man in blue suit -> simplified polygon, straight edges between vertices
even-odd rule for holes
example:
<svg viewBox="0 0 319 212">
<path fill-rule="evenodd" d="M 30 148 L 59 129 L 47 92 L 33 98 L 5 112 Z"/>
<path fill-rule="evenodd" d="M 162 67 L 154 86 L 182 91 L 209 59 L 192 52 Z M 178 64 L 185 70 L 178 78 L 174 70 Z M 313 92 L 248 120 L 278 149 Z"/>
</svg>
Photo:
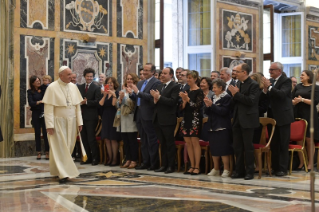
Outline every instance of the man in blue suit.
<svg viewBox="0 0 319 212">
<path fill-rule="evenodd" d="M 142 165 L 135 168 L 140 169 L 154 170 L 158 168 L 158 144 L 154 126 L 152 122 L 154 111 L 153 97 L 150 93 L 151 90 L 155 90 L 160 83 L 161 82 L 152 75 L 155 73 L 155 66 L 151 63 L 147 63 L 144 65 L 143 72 L 144 80 L 138 82 L 137 86 L 131 84 L 131 88 L 135 92 L 129 97 L 135 101 L 136 101 L 137 105 L 134 118 L 135 119 L 140 136 L 141 140 L 141 149 L 143 160 Z"/>
</svg>

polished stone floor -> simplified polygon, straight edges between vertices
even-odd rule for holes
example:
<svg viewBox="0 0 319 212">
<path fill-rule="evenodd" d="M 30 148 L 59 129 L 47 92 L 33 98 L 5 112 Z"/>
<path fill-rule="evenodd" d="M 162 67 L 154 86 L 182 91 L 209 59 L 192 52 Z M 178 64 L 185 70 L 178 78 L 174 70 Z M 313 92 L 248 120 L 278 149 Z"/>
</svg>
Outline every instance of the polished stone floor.
<svg viewBox="0 0 319 212">
<path fill-rule="evenodd" d="M 50 176 L 48 162 L 44 160 L 37 161 L 33 156 L 20 158 L 0 159 L 0 211 L 89 211 L 121 211 L 125 212 L 146 211 L 181 211 L 185 212 L 210 211 L 229 211 L 233 212 L 240 211 L 286 211 L 293 212 L 310 211 L 310 175 L 304 172 L 294 172 L 289 176 L 281 177 L 270 177 L 265 174 L 259 180 L 256 173 L 254 180 L 233 179 L 207 176 L 203 174 L 196 176 L 189 176 L 178 173 L 169 174 L 123 169 L 117 167 L 82 165 L 76 163 L 81 174 L 78 178 L 70 180 L 66 185 L 60 185 L 57 178 Z M 316 211 L 319 211 L 319 179 L 315 182 L 316 198 Z M 319 178 L 319 173 L 315 176 Z"/>
</svg>

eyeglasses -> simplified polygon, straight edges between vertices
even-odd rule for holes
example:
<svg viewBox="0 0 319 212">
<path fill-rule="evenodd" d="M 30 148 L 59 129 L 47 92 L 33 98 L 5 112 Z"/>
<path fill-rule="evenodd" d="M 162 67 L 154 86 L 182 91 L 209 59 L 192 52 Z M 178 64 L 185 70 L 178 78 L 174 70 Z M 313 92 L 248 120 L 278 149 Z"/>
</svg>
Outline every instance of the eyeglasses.
<svg viewBox="0 0 319 212">
<path fill-rule="evenodd" d="M 269 69 L 269 71 L 280 70 L 278 69 Z"/>
<path fill-rule="evenodd" d="M 187 75 L 183 74 L 180 74 L 180 76 L 185 77 Z"/>
</svg>

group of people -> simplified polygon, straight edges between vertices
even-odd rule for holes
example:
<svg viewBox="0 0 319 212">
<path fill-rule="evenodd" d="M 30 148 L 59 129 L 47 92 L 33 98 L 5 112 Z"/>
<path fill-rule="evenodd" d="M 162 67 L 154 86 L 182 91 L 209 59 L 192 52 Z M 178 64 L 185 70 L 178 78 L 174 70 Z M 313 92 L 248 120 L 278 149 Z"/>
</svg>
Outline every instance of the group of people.
<svg viewBox="0 0 319 212">
<path fill-rule="evenodd" d="M 73 163 L 63 161 L 71 158 L 74 146 L 75 138 L 80 131 L 87 160 L 80 163 L 98 165 L 99 152 L 96 137 L 96 128 L 100 115 L 102 119 L 101 138 L 106 146 L 108 159 L 105 165 L 114 166 L 118 165 L 118 141 L 123 140 L 125 161 L 120 167 L 124 168 L 169 173 L 175 172 L 175 138 L 181 135 L 186 143 L 190 166 L 184 174 L 200 175 L 200 166 L 201 148 L 199 143 L 200 139 L 209 142 L 214 167 L 208 175 L 213 176 L 220 176 L 220 158 L 223 164 L 223 171 L 220 177 L 229 177 L 231 155 L 234 154 L 236 159 L 235 168 L 231 176 L 233 178 L 253 179 L 255 170 L 254 157 L 254 143 L 259 143 L 261 132 L 259 120 L 267 111 L 267 116 L 276 120 L 276 126 L 271 144 L 272 158 L 272 170 L 276 176 L 283 176 L 287 174 L 288 161 L 288 147 L 290 139 L 290 124 L 294 121 L 294 117 L 303 118 L 309 122 L 310 116 L 310 93 L 313 76 L 312 71 L 303 71 L 300 77 L 301 83 L 292 88 L 292 80 L 286 76 L 281 63 L 277 62 L 271 64 L 269 71 L 271 79 L 267 79 L 260 73 L 252 73 L 249 65 L 243 63 L 231 69 L 225 67 L 218 71 L 211 71 L 211 77 L 200 77 L 198 72 L 180 68 L 175 69 L 176 80 L 173 68 L 165 67 L 157 76 L 155 66 L 151 63 L 146 63 L 140 71 L 138 76 L 134 73 L 127 73 L 121 87 L 115 77 L 106 77 L 103 73 L 99 77 L 99 84 L 94 82 L 95 70 L 88 68 L 84 70 L 83 75 L 85 84 L 71 86 L 72 78 L 77 78 L 68 67 L 62 66 L 59 71 L 59 80 L 41 85 L 39 78 L 33 75 L 30 79 L 30 90 L 28 90 L 28 98 L 32 111 L 32 122 L 35 129 L 38 157 L 41 158 L 40 131 L 42 126 L 43 138 L 47 142 L 46 130 L 49 134 L 51 174 L 58 176 L 63 183 L 70 177 L 74 177 L 78 172 Z M 306 163 L 309 169 L 313 162 L 314 149 L 310 149 L 309 129 L 307 129 L 307 148 L 309 161 L 300 160 L 299 171 Z M 138 167 L 138 138 L 141 142 L 142 163 Z M 178 117 L 183 118 L 176 136 L 174 132 Z M 315 126 L 315 138 L 319 137 L 319 121 L 316 117 Z M 315 104 L 319 104 L 319 95 L 317 85 L 315 95 Z M 161 167 L 159 167 L 159 156 L 157 151 L 161 143 Z M 49 152 L 49 145 L 45 145 L 45 153 Z M 63 158 L 61 154 L 70 154 L 69 158 Z M 65 145 L 52 145 L 58 141 Z M 204 125 L 202 120 L 206 117 L 208 120 Z M 48 153 L 45 158 L 50 158 Z"/>
</svg>

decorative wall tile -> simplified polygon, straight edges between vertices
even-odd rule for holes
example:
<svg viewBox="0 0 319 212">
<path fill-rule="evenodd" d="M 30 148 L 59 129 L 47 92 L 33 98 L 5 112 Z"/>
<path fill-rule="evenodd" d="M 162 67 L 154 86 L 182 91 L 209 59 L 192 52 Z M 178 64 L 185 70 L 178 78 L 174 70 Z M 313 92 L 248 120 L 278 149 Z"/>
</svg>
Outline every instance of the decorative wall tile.
<svg viewBox="0 0 319 212">
<path fill-rule="evenodd" d="M 72 32 L 85 33 L 89 33 L 89 32 L 93 33 L 106 35 L 111 36 L 112 26 L 111 20 L 112 16 L 112 1 L 106 0 L 61 0 L 61 31 Z"/>
<path fill-rule="evenodd" d="M 117 0 L 117 36 L 120 37 L 135 38 L 142 39 L 143 37 L 143 0 L 129 0 L 131 1 L 123 0 Z"/>
<path fill-rule="evenodd" d="M 220 20 L 222 20 L 222 31 L 221 29 L 222 47 L 223 49 L 232 50 L 237 50 L 241 51 L 252 52 L 253 50 L 254 39 L 253 32 L 254 23 L 253 22 L 253 15 L 239 12 L 235 11 L 227 10 L 223 9 L 221 15 Z"/>
<path fill-rule="evenodd" d="M 316 69 L 318 69 L 319 71 L 319 65 L 309 65 L 308 70 L 313 71 Z"/>
<path fill-rule="evenodd" d="M 141 46 L 125 44 L 117 44 L 117 56 L 118 60 L 117 65 L 118 69 L 117 74 L 117 78 L 119 83 L 122 84 L 124 76 L 128 73 L 134 73 L 138 75 L 138 66 L 143 64 L 143 47 Z"/>
<path fill-rule="evenodd" d="M 309 30 L 308 35 L 309 33 L 308 50 L 308 59 L 314 61 L 319 61 L 319 27 L 309 26 Z"/>
<path fill-rule="evenodd" d="M 46 30 L 54 30 L 54 22 L 55 0 L 20 0 L 20 27 L 25 28 L 43 29 Z"/>
<path fill-rule="evenodd" d="M 242 63 L 245 63 L 249 65 L 251 69 L 251 70 L 253 73 L 255 69 L 256 71 L 256 58 L 242 58 L 238 59 L 237 57 L 226 56 L 222 56 L 222 67 L 229 67 L 231 69 L 236 66 Z"/>
<path fill-rule="evenodd" d="M 31 127 L 30 118 L 31 120 L 31 113 L 30 108 L 28 104 L 27 97 L 27 90 L 30 88 L 29 83 L 29 79 L 31 75 L 37 75 L 41 80 L 43 76 L 49 74 L 54 80 L 54 38 L 41 37 L 21 35 L 20 38 L 20 128 Z"/>
<path fill-rule="evenodd" d="M 94 43 L 83 43 L 82 41 L 66 39 L 61 39 L 61 53 L 60 58 L 61 64 L 65 65 L 70 67 L 73 72 L 77 73 L 77 83 L 81 84 L 85 82 L 85 80 L 83 77 L 83 72 L 85 68 L 91 68 L 96 71 L 95 78 L 101 73 L 105 73 L 108 77 L 112 75 L 111 65 L 112 57 L 112 44 L 108 43 L 102 43 L 98 42 Z"/>
</svg>

